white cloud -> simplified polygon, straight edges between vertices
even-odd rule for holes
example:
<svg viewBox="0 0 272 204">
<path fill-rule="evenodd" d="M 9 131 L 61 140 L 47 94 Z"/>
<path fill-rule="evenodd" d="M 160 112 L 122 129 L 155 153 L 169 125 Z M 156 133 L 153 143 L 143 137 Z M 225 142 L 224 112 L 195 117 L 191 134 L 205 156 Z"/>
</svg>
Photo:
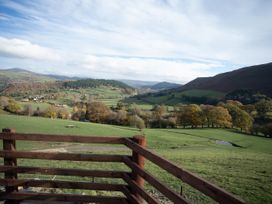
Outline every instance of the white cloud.
<svg viewBox="0 0 272 204">
<path fill-rule="evenodd" d="M 59 60 L 60 56 L 52 49 L 40 46 L 36 44 L 32 44 L 31 42 L 24 40 L 15 38 L 11 39 L 5 38 L 0 36 L 0 56 L 8 57 L 23 58 L 28 58 L 36 60 Z"/>
<path fill-rule="evenodd" d="M 0 43 L 0 53 L 10 56 L 33 59 L 53 59 L 58 58 L 55 49 L 61 53 L 61 63 L 52 64 L 55 73 L 62 73 L 68 70 L 78 75 L 88 74 L 91 70 L 95 71 L 90 75 L 98 75 L 102 78 L 111 76 L 120 78 L 143 77 L 149 79 L 168 80 L 173 77 L 177 80 L 185 81 L 200 76 L 211 75 L 223 70 L 225 71 L 248 65 L 271 62 L 272 44 L 272 29 L 270 25 L 272 20 L 272 1 L 261 1 L 249 0 L 245 1 L 233 0 L 218 2 L 211 0 L 147 0 L 139 1 L 111 0 L 87 1 L 81 0 L 65 1 L 43 0 L 35 1 L 0 1 L 0 5 L 15 11 L 16 15 L 8 13 L 2 13 L 7 19 L 0 24 L 0 36 L 8 37 L 8 44 L 17 44 L 4 49 Z M 14 43 L 14 39 L 24 39 L 25 43 Z M 85 59 L 85 55 L 91 56 L 95 59 Z M 98 57 L 100 56 L 120 56 L 118 57 Z M 42 63 L 35 66 L 44 67 Z M 34 46 L 37 50 L 28 48 Z M 77 70 L 73 71 L 71 64 Z M 41 47 L 41 43 L 48 48 Z M 119 57 L 126 56 L 131 58 Z"/>
<path fill-rule="evenodd" d="M 200 72 L 202 76 L 209 76 L 214 74 L 213 68 L 223 66 L 219 63 L 215 63 L 187 62 L 169 60 L 155 59 L 132 58 L 116 57 L 106 57 L 100 56 L 88 55 L 84 60 L 81 65 L 85 70 L 86 74 L 88 73 L 98 78 L 103 76 L 109 78 L 125 78 L 129 79 L 152 80 L 157 81 L 162 79 L 175 82 L 184 83 L 198 77 L 199 77 Z"/>
</svg>

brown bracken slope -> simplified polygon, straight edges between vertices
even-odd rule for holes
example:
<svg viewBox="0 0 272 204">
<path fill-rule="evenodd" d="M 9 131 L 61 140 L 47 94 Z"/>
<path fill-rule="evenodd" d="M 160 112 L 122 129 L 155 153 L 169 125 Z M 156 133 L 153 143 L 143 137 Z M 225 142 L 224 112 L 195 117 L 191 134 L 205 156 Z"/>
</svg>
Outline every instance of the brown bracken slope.
<svg viewBox="0 0 272 204">
<path fill-rule="evenodd" d="M 214 90 L 223 92 L 228 93 L 235 90 L 242 89 L 252 90 L 258 92 L 265 94 L 271 97 L 272 95 L 272 63 L 263 64 L 254 66 L 247 67 L 224 73 L 211 77 L 205 77 L 197 78 L 194 80 L 181 87 L 181 90 L 197 89 Z"/>
</svg>

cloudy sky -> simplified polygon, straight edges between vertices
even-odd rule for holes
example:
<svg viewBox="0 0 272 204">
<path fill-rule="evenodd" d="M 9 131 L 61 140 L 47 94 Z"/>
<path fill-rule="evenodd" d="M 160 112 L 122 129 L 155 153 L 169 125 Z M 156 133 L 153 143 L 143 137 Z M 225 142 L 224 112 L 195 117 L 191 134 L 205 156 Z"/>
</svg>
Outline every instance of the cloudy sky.
<svg viewBox="0 0 272 204">
<path fill-rule="evenodd" d="M 226 1 L 216 0 L 88 0 L 44 0 L 22 1 L 0 0 L 0 69 L 16 67 L 22 68 L 37 72 L 96 78 L 131 79 L 159 81 L 164 80 L 183 83 L 200 76 L 210 76 L 222 72 L 233 70 L 244 66 L 272 62 L 272 0 L 230 0 Z"/>
</svg>

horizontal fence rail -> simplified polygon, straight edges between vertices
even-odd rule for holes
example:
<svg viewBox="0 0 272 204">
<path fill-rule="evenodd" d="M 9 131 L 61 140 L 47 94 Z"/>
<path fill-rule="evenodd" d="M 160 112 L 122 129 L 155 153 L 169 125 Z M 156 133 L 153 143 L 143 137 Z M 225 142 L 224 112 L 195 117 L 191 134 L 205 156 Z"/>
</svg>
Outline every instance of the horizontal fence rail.
<svg viewBox="0 0 272 204">
<path fill-rule="evenodd" d="M 0 179 L 0 185 L 12 187 L 16 187 L 20 186 L 27 187 L 34 187 L 55 188 L 80 189 L 89 190 L 93 190 L 114 191 L 122 191 L 123 187 L 125 187 L 125 185 L 117 184 L 106 184 L 98 183 L 84 182 L 64 181 L 44 180 L 36 180 L 16 179 L 18 180 L 10 179 Z"/>
<path fill-rule="evenodd" d="M 17 140 L 34 141 L 38 141 L 57 142 L 64 142 L 83 143 L 103 144 L 124 144 L 124 138 L 122 137 L 109 137 L 87 136 L 67 135 L 60 135 L 32 134 L 24 134 L 20 133 L 12 134 L 5 132 L 0 134 L 0 139 L 7 140 Z"/>
<path fill-rule="evenodd" d="M 160 181 L 149 172 L 144 169 L 144 164 L 145 158 L 159 167 L 213 199 L 219 203 L 226 204 L 241 204 L 245 202 L 232 194 L 184 169 L 146 149 L 146 141 L 144 137 L 140 136 L 136 136 L 132 138 L 116 137 L 110 137 L 63 135 L 27 134 L 15 133 L 15 130 L 9 129 L 3 129 L 0 137 L 3 141 L 3 149 L 0 153 L 0 157 L 4 158 L 4 165 L 0 165 L 0 173 L 4 173 L 4 178 L 0 178 L 0 186 L 5 186 L 5 192 L 0 193 L 0 200 L 6 200 L 5 204 L 18 203 L 23 200 L 38 200 L 80 202 L 107 203 L 122 203 L 143 204 L 145 202 L 151 204 L 157 204 L 162 202 L 144 188 L 144 182 L 147 182 L 165 196 L 168 200 L 178 204 L 184 204 L 191 203 L 184 196 L 176 192 Z M 16 140 L 31 141 L 62 142 L 103 144 L 118 145 L 125 145 L 133 153 L 130 155 L 98 154 L 64 153 L 21 151 L 16 150 Z M 76 168 L 62 168 L 17 166 L 17 159 L 65 160 L 70 161 L 97 162 L 113 162 L 122 164 L 128 166 L 131 171 L 92 170 Z M 96 196 L 54 193 L 48 193 L 32 192 L 21 190 L 27 188 L 36 188 L 34 187 L 44 188 L 92 190 L 114 192 L 119 192 L 118 196 Z M 18 174 L 33 174 L 48 175 L 71 176 L 79 177 L 78 181 L 46 180 L 24 179 L 18 178 Z M 88 177 L 93 179 L 97 177 L 105 178 L 122 179 L 124 184 L 106 183 L 97 183 L 93 181 L 81 181 L 80 177 Z"/>
<path fill-rule="evenodd" d="M 71 176 L 90 177 L 94 177 L 113 178 L 123 178 L 123 174 L 129 172 L 121 171 L 116 171 L 96 170 L 75 169 L 67 168 L 53 168 L 37 167 L 9 166 L 0 166 L 0 172 L 2 173 L 6 172 L 7 173 L 15 174 L 19 173 L 26 174 L 35 174 L 56 175 Z"/>
<path fill-rule="evenodd" d="M 0 193 L 0 198 L 4 200 L 15 200 L 19 201 L 24 200 L 41 200 L 45 201 L 45 200 L 49 201 L 80 202 L 92 202 L 96 203 L 117 204 L 128 204 L 128 200 L 125 198 L 121 197 L 101 196 L 95 196 L 81 195 L 61 194 L 44 193 L 24 192 L 13 192 L 11 193 Z"/>
<path fill-rule="evenodd" d="M 111 155 L 91 154 L 84 154 L 76 153 L 78 154 L 72 153 L 58 153 L 40 152 L 36 152 L 10 151 L 0 151 L 0 157 L 11 159 L 19 158 L 30 159 L 53 160 L 61 160 L 78 161 L 82 161 L 103 162 L 123 162 L 123 155 Z"/>
</svg>

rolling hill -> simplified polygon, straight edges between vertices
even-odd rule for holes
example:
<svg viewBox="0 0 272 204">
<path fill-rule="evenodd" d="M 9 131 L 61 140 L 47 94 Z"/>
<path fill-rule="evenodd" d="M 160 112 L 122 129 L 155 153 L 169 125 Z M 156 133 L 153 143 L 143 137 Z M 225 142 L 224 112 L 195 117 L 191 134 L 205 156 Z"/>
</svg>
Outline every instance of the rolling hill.
<svg viewBox="0 0 272 204">
<path fill-rule="evenodd" d="M 41 74 L 18 68 L 13 68 L 11 69 L 0 69 L 0 94 L 8 96 L 19 96 L 35 94 L 41 94 L 52 93 L 57 92 L 61 90 L 78 89 L 92 89 L 94 88 L 105 87 L 105 89 L 118 89 L 123 90 L 124 93 L 130 93 L 136 91 L 132 87 L 122 82 L 116 80 L 94 79 L 82 79 L 75 77 L 69 77 L 58 75 L 47 75 Z"/>
<path fill-rule="evenodd" d="M 180 90 L 200 89 L 205 90 L 212 90 L 227 93 L 240 89 L 250 90 L 262 93 L 272 97 L 272 63 L 268 63 L 264 64 L 247 67 L 224 73 L 211 77 L 207 77 L 197 78 L 183 86 Z"/>
<path fill-rule="evenodd" d="M 158 91 L 163 90 L 171 89 L 180 87 L 183 85 L 174 83 L 166 82 L 160 82 L 158 83 L 157 83 L 151 86 L 143 86 L 146 88 L 150 88 L 150 89 Z"/>
<path fill-rule="evenodd" d="M 54 81 L 55 79 L 55 78 L 50 76 L 33 72 L 24 69 L 18 68 L 13 68 L 9 69 L 0 69 L 0 75 L 1 77 L 5 77 L 12 81 L 16 81 L 15 80 L 20 82 L 21 81 L 40 81 L 38 82 L 45 81 Z"/>
<path fill-rule="evenodd" d="M 14 68 L 10 69 L 0 69 L 0 90 L 1 90 L 5 89 L 8 85 L 16 83 L 27 83 L 32 82 L 30 83 L 37 82 L 52 82 L 56 80 L 52 77 L 41 74 L 36 73 L 26 70 L 18 68 Z"/>
</svg>

